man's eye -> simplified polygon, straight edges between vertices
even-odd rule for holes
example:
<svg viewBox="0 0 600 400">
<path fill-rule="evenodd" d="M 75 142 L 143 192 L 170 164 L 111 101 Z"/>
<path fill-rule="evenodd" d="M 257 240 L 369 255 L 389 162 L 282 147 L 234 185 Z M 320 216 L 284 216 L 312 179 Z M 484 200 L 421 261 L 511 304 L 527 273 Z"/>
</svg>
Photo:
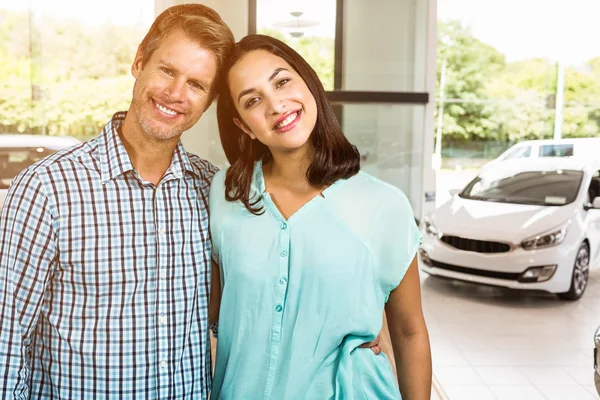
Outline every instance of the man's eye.
<svg viewBox="0 0 600 400">
<path fill-rule="evenodd" d="M 174 75 L 173 74 L 173 71 L 171 69 L 165 68 L 164 67 L 160 69 L 166 74 L 170 76 Z"/>
</svg>

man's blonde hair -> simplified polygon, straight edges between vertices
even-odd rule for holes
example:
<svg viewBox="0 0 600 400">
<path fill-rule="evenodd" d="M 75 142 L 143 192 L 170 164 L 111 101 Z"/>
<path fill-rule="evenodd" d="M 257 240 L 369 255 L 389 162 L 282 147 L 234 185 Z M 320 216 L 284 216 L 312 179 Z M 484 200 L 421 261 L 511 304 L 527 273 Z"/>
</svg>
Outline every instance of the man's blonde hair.
<svg viewBox="0 0 600 400">
<path fill-rule="evenodd" d="M 216 96 L 216 87 L 224 62 L 233 48 L 235 43 L 233 34 L 229 28 L 222 20 L 218 13 L 209 7 L 199 4 L 184 4 L 168 8 L 157 17 L 139 46 L 142 57 L 142 69 L 155 51 L 169 34 L 176 30 L 180 31 L 203 48 L 213 52 L 217 62 L 217 75 L 211 88 L 209 106 Z"/>
</svg>

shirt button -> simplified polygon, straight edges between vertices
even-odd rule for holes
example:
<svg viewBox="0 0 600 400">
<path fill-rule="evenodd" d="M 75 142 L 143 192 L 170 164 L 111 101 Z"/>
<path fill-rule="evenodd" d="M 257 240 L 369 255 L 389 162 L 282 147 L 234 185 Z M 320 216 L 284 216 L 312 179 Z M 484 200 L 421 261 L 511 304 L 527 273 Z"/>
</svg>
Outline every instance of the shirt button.
<svg viewBox="0 0 600 400">
<path fill-rule="evenodd" d="M 161 325 L 166 325 L 167 321 L 167 320 L 166 316 L 162 315 L 161 316 L 159 320 L 159 321 Z"/>
<path fill-rule="evenodd" d="M 160 278 L 162 279 L 166 279 L 166 271 L 161 271 L 160 274 Z"/>
<path fill-rule="evenodd" d="M 284 221 L 281 225 L 281 229 L 284 230 L 287 228 L 287 223 L 285 222 Z"/>
<path fill-rule="evenodd" d="M 279 281 L 280 285 L 285 285 L 287 283 L 287 279 L 285 278 L 281 278 Z"/>
<path fill-rule="evenodd" d="M 286 257 L 288 253 L 287 252 L 286 250 L 282 250 L 280 253 L 281 258 L 282 257 Z"/>
<path fill-rule="evenodd" d="M 167 365 L 167 361 L 163 360 L 160 364 L 161 368 L 163 368 L 163 369 L 167 367 L 168 363 Z"/>
<path fill-rule="evenodd" d="M 281 312 L 283 309 L 284 308 L 280 305 L 278 305 L 277 304 L 276 309 L 277 312 Z"/>
</svg>

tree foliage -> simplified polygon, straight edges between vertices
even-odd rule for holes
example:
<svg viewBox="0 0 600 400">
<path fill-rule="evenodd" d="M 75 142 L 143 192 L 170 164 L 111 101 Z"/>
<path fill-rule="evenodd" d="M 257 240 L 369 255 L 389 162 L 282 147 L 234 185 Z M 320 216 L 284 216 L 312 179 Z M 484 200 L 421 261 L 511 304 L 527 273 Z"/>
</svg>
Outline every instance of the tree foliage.
<svg viewBox="0 0 600 400">
<path fill-rule="evenodd" d="M 30 31 L 30 17 L 26 14 L 0 10 L 0 132 L 21 132 L 86 137 L 97 134 L 114 111 L 128 108 L 134 81 L 130 73 L 131 63 L 146 27 L 105 25 L 94 27 L 84 26 L 76 20 L 60 21 L 49 18 L 35 19 Z M 474 37 L 471 31 L 455 21 L 439 21 L 437 71 L 439 95 L 442 66 L 446 64 L 443 104 L 443 136 L 446 141 L 492 140 L 499 141 L 514 141 L 527 138 L 552 137 L 555 114 L 553 106 L 557 79 L 557 66 L 549 61 L 537 58 L 508 63 L 498 50 Z M 580 68 L 568 67 L 565 71 L 565 97 L 563 136 L 600 136 L 600 55 Z M 334 64 L 334 42 L 332 38 L 310 37 L 290 38 L 278 31 L 267 29 L 260 32 L 281 39 L 299 52 L 317 72 L 326 90 L 333 90 Z"/>
<path fill-rule="evenodd" d="M 443 118 L 443 136 L 445 140 L 491 140 L 512 141 L 553 137 L 558 68 L 556 64 L 540 58 L 535 58 L 507 63 L 498 51 L 474 37 L 468 28 L 462 27 L 457 21 L 439 22 L 438 51 L 438 85 L 440 81 L 443 59 L 447 60 L 445 94 L 446 99 Z M 566 67 L 565 73 L 563 137 L 579 137 L 600 136 L 600 101 L 600 56 L 589 61 L 586 68 Z"/>
</svg>

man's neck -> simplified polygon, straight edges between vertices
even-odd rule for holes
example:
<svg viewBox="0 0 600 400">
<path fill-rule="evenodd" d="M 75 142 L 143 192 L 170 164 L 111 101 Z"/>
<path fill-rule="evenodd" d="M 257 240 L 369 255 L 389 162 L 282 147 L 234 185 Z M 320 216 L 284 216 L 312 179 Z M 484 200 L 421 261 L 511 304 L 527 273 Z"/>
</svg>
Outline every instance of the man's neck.
<svg viewBox="0 0 600 400">
<path fill-rule="evenodd" d="M 130 114 L 128 113 L 123 123 L 117 131 L 135 169 L 143 179 L 157 185 L 171 164 L 173 153 L 179 142 L 179 136 L 170 140 L 161 140 L 150 137 L 146 134 L 132 121 L 127 118 Z"/>
</svg>

